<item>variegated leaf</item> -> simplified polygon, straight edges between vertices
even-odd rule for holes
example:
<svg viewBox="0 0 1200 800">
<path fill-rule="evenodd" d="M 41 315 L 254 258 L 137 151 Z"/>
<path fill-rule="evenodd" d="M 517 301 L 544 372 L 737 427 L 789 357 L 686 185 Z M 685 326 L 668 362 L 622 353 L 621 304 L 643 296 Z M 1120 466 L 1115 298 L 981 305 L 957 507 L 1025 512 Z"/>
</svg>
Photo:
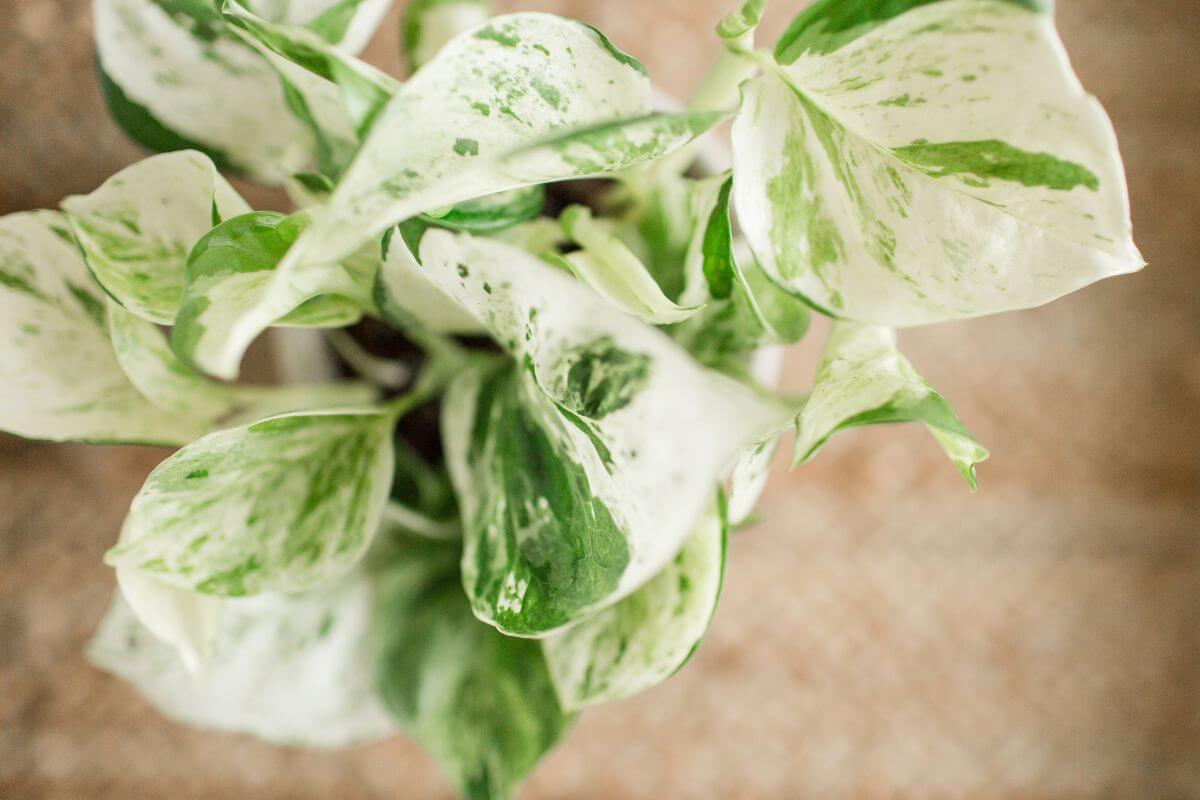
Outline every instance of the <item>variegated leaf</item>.
<svg viewBox="0 0 1200 800">
<path fill-rule="evenodd" d="M 246 310 L 254 307 L 262 292 L 274 282 L 276 268 L 308 220 L 306 212 L 288 217 L 274 212 L 253 212 L 226 221 L 211 230 L 191 249 L 186 266 L 186 285 L 182 305 L 176 317 L 171 340 L 172 348 L 186 364 L 221 378 L 232 379 L 237 375 L 238 363 L 222 364 L 216 356 L 231 337 L 244 336 Z M 304 273 L 288 286 L 290 302 L 269 324 L 321 327 L 338 327 L 354 323 L 373 303 L 371 292 L 379 262 L 373 245 L 337 264 L 329 265 L 323 270 Z M 246 344 L 263 329 L 255 327 L 247 332 Z"/>
<path fill-rule="evenodd" d="M 121 597 L 115 598 L 86 652 L 91 663 L 129 682 L 167 717 L 199 727 L 248 734 L 282 745 L 338 747 L 384 738 L 397 732 L 378 698 L 369 632 L 375 592 L 360 570 L 339 582 L 300 594 L 269 594 L 229 600 L 202 599 L 223 604 L 221 625 L 205 670 L 195 677 L 183 668 L 172 647 L 158 639 L 141 623 Z"/>
<path fill-rule="evenodd" d="M 363 134 L 378 111 L 400 87 L 399 81 L 360 60 L 316 31 L 300 26 L 274 23 L 253 12 L 238 0 L 221 0 L 222 15 L 253 48 L 262 48 L 306 70 L 340 91 L 344 109 L 353 132 L 359 136 Z M 281 75 L 305 96 L 305 105 L 310 100 L 307 96 L 320 90 L 306 90 L 309 85 L 288 69 L 281 68 Z M 320 93 L 315 102 L 324 105 L 326 93 Z M 312 124 L 322 127 L 318 117 L 313 117 Z"/>
<path fill-rule="evenodd" d="M 739 7 L 725 16 L 718 25 L 717 32 L 722 39 L 729 40 L 736 40 L 753 32 L 760 22 L 767 4 L 767 0 L 746 0 Z"/>
<path fill-rule="evenodd" d="M 485 330 L 477 318 L 466 308 L 435 284 L 412 252 L 428 225 L 419 219 L 401 224 L 384 236 L 383 258 L 375 288 L 375 300 L 384 318 L 403 330 L 415 323 L 437 333 L 468 335 L 483 334 Z"/>
<path fill-rule="evenodd" d="M 139 392 L 160 408 L 177 413 L 210 429 L 252 422 L 289 411 L 367 403 L 376 399 L 376 393 L 368 384 L 350 382 L 277 386 L 230 385 L 213 382 L 189 368 L 171 350 L 163 333 L 153 324 L 135 316 L 109 299 L 108 325 L 118 362 Z"/>
<path fill-rule="evenodd" d="M 378 526 L 393 476 L 392 416 L 384 411 L 366 410 L 297 412 L 206 436 L 175 453 L 153 471 L 132 504 L 118 544 L 105 557 L 110 566 L 137 568 L 172 586 L 208 594 L 232 597 L 271 591 L 300 592 L 347 573 L 363 556 Z"/>
<path fill-rule="evenodd" d="M 642 116 L 649 103 L 649 86 L 641 65 L 612 46 L 602 35 L 586 25 L 545 14 L 520 14 L 497 18 L 454 39 L 395 95 L 380 113 L 362 147 L 325 206 L 288 252 L 270 285 L 261 288 L 200 363 L 210 374 L 233 375 L 247 344 L 269 323 L 296 306 L 297 288 L 323 282 L 328 266 L 403 219 L 489 194 L 553 180 L 592 176 L 620 169 L 669 153 L 722 120 L 722 112 Z"/>
<path fill-rule="evenodd" d="M 758 441 L 741 454 L 729 478 L 727 512 L 729 525 L 736 526 L 749 520 L 759 499 L 766 487 L 770 472 L 770 467 L 781 439 L 777 434 Z"/>
<path fill-rule="evenodd" d="M 691 656 L 708 627 L 720 595 L 725 559 L 726 531 L 721 512 L 715 508 L 705 515 L 673 561 L 640 589 L 622 601 L 543 641 L 545 656 L 561 704 L 569 710 L 621 700 L 652 687 L 674 674 Z"/>
<path fill-rule="evenodd" d="M 477 615 L 509 633 L 542 636 L 630 595 L 672 560 L 702 514 L 714 486 L 742 448 L 778 424 L 779 409 L 722 376 L 702 368 L 664 334 L 623 314 L 567 275 L 520 250 L 495 241 L 431 229 L 421 241 L 421 260 L 431 279 L 476 314 L 519 365 L 497 373 L 479 372 L 459 378 L 446 397 L 442 423 L 448 463 L 458 491 L 465 533 L 464 582 Z"/>
<path fill-rule="evenodd" d="M 973 489 L 976 485 L 975 466 L 988 457 L 988 452 L 973 439 L 945 400 L 926 383 L 897 349 L 895 333 L 886 327 L 836 321 L 831 329 L 820 360 L 812 392 L 796 420 L 794 465 L 808 461 L 834 433 L 842 429 L 877 423 L 920 422 L 925 425 Z"/>
<path fill-rule="evenodd" d="M 89 195 L 67 197 L 61 204 L 91 272 L 110 296 L 135 315 L 160 325 L 172 324 L 182 301 L 185 262 L 194 244 L 217 223 L 252 211 L 250 207 L 223 178 L 207 156 L 194 150 L 155 155 L 120 171 Z"/>
<path fill-rule="evenodd" d="M 783 291 L 766 277 L 741 239 L 734 236 L 729 211 L 731 180 L 728 175 L 718 175 L 695 182 L 691 190 L 694 227 L 684 260 L 685 287 L 680 302 L 708 303 L 701 313 L 672 329 L 671 334 L 702 363 L 755 385 L 751 367 L 755 353 L 765 347 L 794 343 L 804 336 L 808 328 L 811 313 L 804 301 Z"/>
<path fill-rule="evenodd" d="M 505 636 L 475 619 L 463 594 L 456 573 L 457 548 L 431 542 L 409 541 L 392 556 L 390 565 L 381 572 L 381 598 L 375 618 L 380 644 L 379 689 L 385 703 L 409 734 L 434 757 L 459 795 L 472 800 L 506 800 L 539 760 L 560 738 L 573 719 L 559 707 L 539 642 Z"/>
<path fill-rule="evenodd" d="M 403 50 L 411 71 L 415 71 L 433 58 L 444 45 L 460 33 L 478 26 L 486 21 L 491 15 L 491 5 L 489 0 L 411 0 L 405 8 L 401 24 Z"/>
<path fill-rule="evenodd" d="M 607 231 L 593 219 L 589 210 L 582 206 L 571 206 L 562 213 L 560 219 L 565 231 L 583 249 L 569 254 L 562 259 L 578 278 L 615 306 L 652 324 L 665 325 L 683 321 L 700 310 L 700 306 L 685 307 L 672 302 L 663 292 L 643 263 L 618 237 Z"/>
<path fill-rule="evenodd" d="M 747 236 L 764 270 L 784 287 L 839 317 L 890 325 L 913 325 L 1039 305 L 1101 278 L 1138 269 L 1143 263 L 1132 242 L 1124 177 L 1111 126 L 1096 100 L 1084 92 L 1069 67 L 1049 15 L 1035 12 L 1027 0 L 951 0 L 886 3 L 825 0 L 803 11 L 775 49 L 780 64 L 747 86 L 733 134 L 736 202 Z"/>
<path fill-rule="evenodd" d="M 65 217 L 58 212 L 34 211 L 0 217 L 0 326 L 5 344 L 0 350 L 0 372 L 8 381 L 0 397 L 0 429 L 33 438 L 179 445 L 191 440 L 202 432 L 202 424 L 174 411 L 159 409 L 145 399 L 124 374 L 113 351 L 106 328 L 104 295 L 87 271 Z"/>
<path fill-rule="evenodd" d="M 140 569 L 119 566 L 115 571 L 121 596 L 130 611 L 155 638 L 175 649 L 184 668 L 191 676 L 200 677 L 206 670 L 219 629 L 225 599 L 168 585 Z"/>
<path fill-rule="evenodd" d="M 255 51 L 224 31 L 219 15 L 205 3 L 193 3 L 184 8 L 151 0 L 95 0 L 93 8 L 97 61 L 106 100 L 115 120 L 136 140 L 154 150 L 202 149 L 221 165 L 237 168 L 260 180 L 276 184 L 313 161 L 314 140 L 303 124 L 291 113 L 274 68 Z M 343 46 L 352 51 L 364 45 L 386 10 L 390 0 L 318 0 L 314 2 L 272 2 L 255 4 L 262 15 L 287 24 L 309 25 L 329 36 L 339 36 Z"/>
</svg>

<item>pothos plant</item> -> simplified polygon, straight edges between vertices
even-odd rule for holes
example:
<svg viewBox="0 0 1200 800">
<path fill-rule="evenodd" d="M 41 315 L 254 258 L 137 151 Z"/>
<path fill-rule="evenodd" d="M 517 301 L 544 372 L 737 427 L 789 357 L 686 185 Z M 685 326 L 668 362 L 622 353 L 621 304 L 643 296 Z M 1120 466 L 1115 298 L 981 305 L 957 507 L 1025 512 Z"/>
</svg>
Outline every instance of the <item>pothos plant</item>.
<svg viewBox="0 0 1200 800">
<path fill-rule="evenodd" d="M 133 138 L 159 152 L 53 211 L 20 212 L 0 219 L 1 427 L 24 437 L 179 446 L 146 480 L 107 559 L 121 589 L 89 650 L 93 662 L 130 680 L 170 717 L 289 744 L 344 745 L 409 731 L 467 798 L 506 798 L 583 708 L 643 692 L 679 670 L 702 638 L 721 592 L 728 530 L 749 517 L 779 439 L 792 436 L 795 465 L 810 459 L 834 432 L 861 424 L 922 422 L 972 487 L 985 451 L 898 350 L 894 329 L 1037 306 L 1100 278 L 1139 269 L 1115 137 L 1102 109 L 1074 78 L 1043 0 L 821 0 L 801 10 L 771 49 L 753 42 L 765 0 L 750 0 L 719 23 L 722 52 L 684 111 L 655 111 L 645 68 L 587 24 L 535 12 L 493 17 L 477 0 L 414 0 L 403 15 L 402 41 L 414 72 L 404 83 L 355 58 L 386 12 L 388 0 L 94 0 L 97 71 L 111 113 Z M 270 327 L 322 329 L 358 379 L 272 387 L 234 384 L 246 346 Z M 777 394 L 763 356 L 804 337 L 813 313 L 833 318 L 810 393 L 802 400 Z M 218 170 L 286 187 L 295 211 L 252 210 Z M 422 353 L 414 371 L 369 351 L 355 334 L 364 317 Z M 696 170 L 693 140 L 731 119 L 732 168 Z M 417 411 L 436 421 L 435 449 L 420 451 L 409 434 Z"/>
</svg>

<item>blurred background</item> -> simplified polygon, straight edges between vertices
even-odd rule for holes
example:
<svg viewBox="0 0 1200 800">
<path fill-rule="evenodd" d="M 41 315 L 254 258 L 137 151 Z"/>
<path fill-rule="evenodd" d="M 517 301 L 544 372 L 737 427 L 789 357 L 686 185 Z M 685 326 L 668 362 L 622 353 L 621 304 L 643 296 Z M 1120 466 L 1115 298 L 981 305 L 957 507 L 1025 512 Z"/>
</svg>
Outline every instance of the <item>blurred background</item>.
<svg viewBox="0 0 1200 800">
<path fill-rule="evenodd" d="M 1079 74 L 1111 112 L 1130 177 L 1136 238 L 1151 266 L 1140 274 L 1108 281 L 1042 309 L 903 333 L 901 346 L 992 453 L 973 496 L 923 429 L 887 426 L 841 434 L 810 464 L 790 474 L 780 465 L 760 506 L 761 523 L 734 537 L 723 599 L 712 629 L 694 660 L 670 682 L 636 699 L 585 714 L 529 783 L 525 798 L 619 799 L 1082 798 L 1200 798 L 1200 269 L 1200 31 L 1195 0 L 1058 0 L 1058 24 Z M 7 798 L 449 798 L 430 761 L 405 739 L 336 753 L 284 750 L 238 736 L 193 731 L 165 721 L 128 686 L 86 665 L 81 651 L 113 592 L 113 573 L 100 562 L 133 495 L 164 450 L 37 444 L 0 434 L 0 796 Z M 108 121 L 93 75 L 89 4 L 81 0 L 0 0 L 0 213 L 55 205 L 64 194 L 86 192 L 143 154 Z M 684 97 L 717 49 L 711 29 L 733 0 L 498 0 L 497 7 L 545 10 L 588 20 L 645 63 L 660 87 Z M 800 390 L 810 381 L 820 329 L 786 359 L 785 385 Z M 394 17 L 367 52 L 368 60 L 400 74 Z M 761 41 L 769 41 L 801 3 L 777 0 Z M 247 190 L 251 202 L 267 207 L 282 202 L 270 192 Z"/>
</svg>

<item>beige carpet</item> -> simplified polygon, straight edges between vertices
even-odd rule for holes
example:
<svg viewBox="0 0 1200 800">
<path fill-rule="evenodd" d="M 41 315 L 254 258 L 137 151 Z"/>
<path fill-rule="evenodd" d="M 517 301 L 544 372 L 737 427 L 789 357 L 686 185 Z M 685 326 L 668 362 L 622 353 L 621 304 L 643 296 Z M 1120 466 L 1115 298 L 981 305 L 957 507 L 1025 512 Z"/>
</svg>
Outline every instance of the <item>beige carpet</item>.
<svg viewBox="0 0 1200 800">
<path fill-rule="evenodd" d="M 929 438 L 914 428 L 872 429 L 844 435 L 801 471 L 777 474 L 762 505 L 762 525 L 735 538 L 724 600 L 710 635 L 694 660 L 668 684 L 630 702 L 587 714 L 530 783 L 526 798 L 668 800 L 1059 798 L 1200 798 L 1200 271 L 1200 36 L 1194 0 L 1059 0 L 1060 26 L 1080 74 L 1113 115 L 1129 166 L 1137 239 L 1152 267 L 1036 311 L 906 333 L 902 342 L 917 367 L 945 394 L 994 456 L 980 471 L 981 491 L 972 496 Z M 165 722 L 126 685 L 85 665 L 79 652 L 108 600 L 113 580 L 99 556 L 114 539 L 125 506 L 161 451 L 40 445 L 0 436 L 0 798 L 444 798 L 448 792 L 423 754 L 402 739 L 338 754 L 285 751 L 241 737 L 191 731 Z M 54 205 L 63 194 L 85 191 L 140 155 L 105 118 L 92 75 L 87 4 L 81 0 L 0 0 L 0 212 Z M 713 0 L 539 0 L 521 5 L 587 18 L 644 61 L 667 89 L 680 93 L 714 51 L 708 31 L 728 3 Z M 790 385 L 804 385 L 816 342 L 801 347 L 787 362 Z M 372 48 L 378 63 L 394 65 L 394 26 Z"/>
</svg>

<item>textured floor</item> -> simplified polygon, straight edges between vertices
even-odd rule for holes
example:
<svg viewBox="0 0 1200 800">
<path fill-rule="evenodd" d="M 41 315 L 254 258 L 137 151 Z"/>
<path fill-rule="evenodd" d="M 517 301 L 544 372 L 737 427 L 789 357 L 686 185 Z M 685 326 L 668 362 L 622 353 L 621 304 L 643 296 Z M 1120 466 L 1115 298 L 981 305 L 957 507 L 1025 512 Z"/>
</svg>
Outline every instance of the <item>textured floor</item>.
<svg viewBox="0 0 1200 800">
<path fill-rule="evenodd" d="M 1193 0 L 1058 0 L 1060 26 L 1080 74 L 1113 115 L 1129 167 L 1137 239 L 1152 267 L 1039 310 L 903 334 L 902 345 L 993 453 L 972 496 L 922 431 L 898 427 L 844 434 L 806 468 L 776 475 L 762 504 L 762 525 L 735 538 L 723 605 L 699 655 L 674 680 L 636 700 L 587 714 L 531 782 L 526 797 L 586 800 L 940 798 L 1200 799 L 1200 274 L 1194 261 L 1200 249 L 1200 38 Z M 345 753 L 292 753 L 239 737 L 196 732 L 168 724 L 123 684 L 84 665 L 79 652 L 108 600 L 113 580 L 99 556 L 114 539 L 126 504 L 161 453 L 144 449 L 38 445 L 0 436 L 0 798 L 444 798 L 447 791 L 424 756 L 402 739 Z M 0 213 L 53 204 L 66 193 L 87 191 L 139 154 L 104 117 L 91 71 L 88 14 L 83 0 L 0 0 Z M 667 89 L 680 93 L 712 53 L 711 25 L 728 4 L 719 0 L 539 0 L 519 5 L 587 18 L 640 58 Z M 787 380 L 801 387 L 811 370 L 815 341 L 789 357 Z M 390 30 L 372 48 L 377 63 L 395 64 Z"/>
</svg>

